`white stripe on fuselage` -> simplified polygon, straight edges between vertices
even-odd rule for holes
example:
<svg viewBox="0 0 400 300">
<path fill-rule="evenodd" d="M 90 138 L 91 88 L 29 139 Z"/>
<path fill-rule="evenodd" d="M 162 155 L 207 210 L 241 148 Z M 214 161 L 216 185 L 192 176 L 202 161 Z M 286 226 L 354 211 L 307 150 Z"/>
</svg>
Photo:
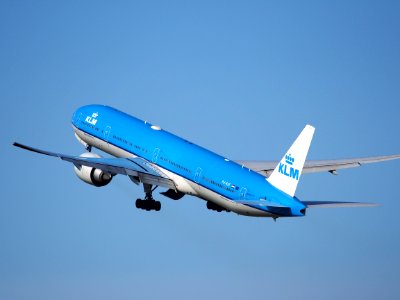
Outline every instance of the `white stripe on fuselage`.
<svg viewBox="0 0 400 300">
<path fill-rule="evenodd" d="M 223 196 L 198 184 L 179 175 L 154 164 L 151 164 L 159 169 L 163 173 L 169 177 L 175 184 L 179 192 L 195 196 L 214 203 L 229 210 L 241 215 L 261 217 L 274 217 L 270 213 L 260 210 L 238 203 Z M 74 126 L 72 126 L 75 132 L 77 138 L 81 143 L 83 142 L 88 144 L 116 157 L 137 157 L 137 156 L 127 151 L 82 131 Z"/>
</svg>

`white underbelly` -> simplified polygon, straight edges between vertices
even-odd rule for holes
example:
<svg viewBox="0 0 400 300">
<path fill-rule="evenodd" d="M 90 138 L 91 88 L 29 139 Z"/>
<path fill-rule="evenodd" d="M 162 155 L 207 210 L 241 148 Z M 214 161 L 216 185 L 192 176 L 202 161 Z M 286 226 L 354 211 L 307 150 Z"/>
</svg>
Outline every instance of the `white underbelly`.
<svg viewBox="0 0 400 300">
<path fill-rule="evenodd" d="M 250 207 L 244 204 L 238 203 L 223 196 L 194 182 L 168 170 L 153 164 L 153 166 L 157 168 L 174 182 L 179 192 L 190 195 L 195 196 L 207 201 L 210 201 L 228 210 L 241 215 L 261 217 L 274 217 L 270 213 Z M 80 130 L 73 126 L 74 131 L 78 137 L 82 141 L 107 153 L 116 157 L 137 157 L 137 156 L 127 151 L 106 142 L 98 138 L 88 134 Z"/>
</svg>

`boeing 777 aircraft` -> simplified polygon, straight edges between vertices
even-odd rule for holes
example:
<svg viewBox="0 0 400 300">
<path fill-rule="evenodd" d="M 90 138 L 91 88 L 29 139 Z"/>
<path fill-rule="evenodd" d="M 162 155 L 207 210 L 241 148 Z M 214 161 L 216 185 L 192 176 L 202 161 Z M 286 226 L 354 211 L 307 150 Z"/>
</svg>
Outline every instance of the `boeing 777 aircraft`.
<svg viewBox="0 0 400 300">
<path fill-rule="evenodd" d="M 86 183 L 99 187 L 109 184 L 114 176 L 118 174 L 127 175 L 136 185 L 143 184 L 145 195 L 145 199 L 136 199 L 136 207 L 148 211 L 161 209 L 161 203 L 153 199 L 153 191 L 159 186 L 168 189 L 160 194 L 177 201 L 186 194 L 195 196 L 206 201 L 207 209 L 219 211 L 232 211 L 240 215 L 277 218 L 286 217 L 305 216 L 307 208 L 318 206 L 332 207 L 345 206 L 372 206 L 372 203 L 303 201 L 294 196 L 300 178 L 303 173 L 320 172 L 330 172 L 335 174 L 338 169 L 357 167 L 363 164 L 398 159 L 400 155 L 384 156 L 339 160 L 317 161 L 305 161 L 315 128 L 307 124 L 280 162 L 250 161 L 234 161 L 219 155 L 163 130 L 158 126 L 136 118 L 111 107 L 100 105 L 87 105 L 76 110 L 72 118 L 72 127 L 79 142 L 83 144 L 87 152 L 79 156 L 68 155 L 46 151 L 15 143 L 15 146 L 38 153 L 57 157 L 74 164 L 74 169 L 77 176 Z M 91 151 L 93 146 L 115 157 L 105 158 Z"/>
</svg>

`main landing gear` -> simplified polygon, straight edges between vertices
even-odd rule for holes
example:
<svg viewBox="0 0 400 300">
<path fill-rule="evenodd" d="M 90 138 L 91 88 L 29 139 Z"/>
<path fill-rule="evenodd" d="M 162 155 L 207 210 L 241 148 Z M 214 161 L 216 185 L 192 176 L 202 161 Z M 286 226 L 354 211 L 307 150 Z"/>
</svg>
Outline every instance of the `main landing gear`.
<svg viewBox="0 0 400 300">
<path fill-rule="evenodd" d="M 225 208 L 222 207 L 210 201 L 207 201 L 207 205 L 206 203 L 208 209 L 213 210 L 219 212 L 225 211 L 226 212 L 231 212 Z"/>
<path fill-rule="evenodd" d="M 145 194 L 146 194 L 145 199 L 137 199 L 136 202 L 136 207 L 139 209 L 143 209 L 147 211 L 155 210 L 156 211 L 160 211 L 161 207 L 161 202 L 159 201 L 154 200 L 153 196 L 152 195 L 153 192 L 157 187 L 152 188 L 152 185 L 148 184 L 144 184 L 144 188 Z"/>
</svg>

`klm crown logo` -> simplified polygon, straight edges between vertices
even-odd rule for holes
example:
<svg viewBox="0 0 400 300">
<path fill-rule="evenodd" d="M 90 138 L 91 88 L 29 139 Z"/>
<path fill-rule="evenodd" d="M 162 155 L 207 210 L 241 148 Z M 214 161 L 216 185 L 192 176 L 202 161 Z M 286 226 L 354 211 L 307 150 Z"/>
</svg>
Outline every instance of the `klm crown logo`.
<svg viewBox="0 0 400 300">
<path fill-rule="evenodd" d="M 285 155 L 285 163 L 281 162 L 279 163 L 278 172 L 288 177 L 292 178 L 296 180 L 299 180 L 299 170 L 292 167 L 293 164 L 295 160 L 295 158 L 290 155 L 292 154 L 287 154 L 289 155 Z"/>
<path fill-rule="evenodd" d="M 290 165 L 293 165 L 295 159 L 291 156 L 291 154 L 287 155 L 285 157 L 285 162 Z"/>
</svg>

